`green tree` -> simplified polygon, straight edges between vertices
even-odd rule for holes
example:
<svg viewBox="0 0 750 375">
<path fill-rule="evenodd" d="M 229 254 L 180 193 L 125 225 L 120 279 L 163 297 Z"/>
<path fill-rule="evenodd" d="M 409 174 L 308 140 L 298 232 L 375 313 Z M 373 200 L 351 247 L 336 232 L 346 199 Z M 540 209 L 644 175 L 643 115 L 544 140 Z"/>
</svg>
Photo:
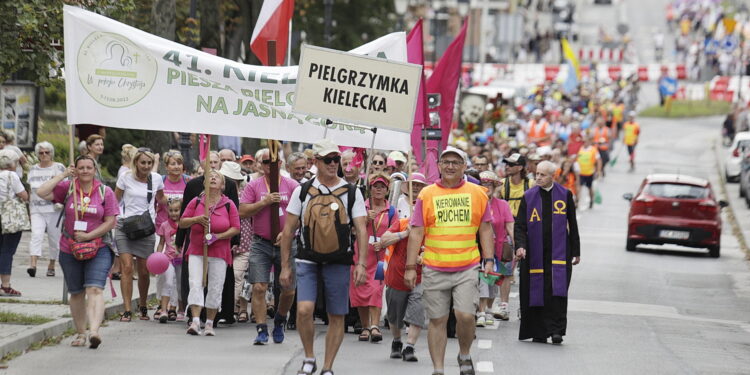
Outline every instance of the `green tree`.
<svg viewBox="0 0 750 375">
<path fill-rule="evenodd" d="M 134 0 L 16 0 L 14 1 L 0 1 L 0 83 L 11 78 L 27 80 L 46 86 L 50 83 L 50 75 L 60 76 L 63 58 L 62 50 L 58 49 L 61 45 L 63 38 L 63 4 L 76 5 L 119 20 L 134 8 Z"/>
</svg>

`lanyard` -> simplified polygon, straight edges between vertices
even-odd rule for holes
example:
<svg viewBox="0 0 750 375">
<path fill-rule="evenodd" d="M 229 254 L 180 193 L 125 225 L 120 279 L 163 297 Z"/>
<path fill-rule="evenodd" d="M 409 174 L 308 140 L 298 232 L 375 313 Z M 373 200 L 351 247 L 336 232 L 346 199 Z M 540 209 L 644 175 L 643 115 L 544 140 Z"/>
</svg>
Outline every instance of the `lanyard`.
<svg viewBox="0 0 750 375">
<path fill-rule="evenodd" d="M 93 189 L 93 181 L 88 193 L 84 197 L 84 192 L 80 185 L 79 181 L 76 178 L 75 184 L 76 190 L 78 190 L 81 202 L 79 205 L 77 202 L 74 202 L 74 209 L 76 220 L 79 220 L 79 206 L 80 208 L 80 218 L 83 218 L 91 202 L 90 196 Z M 75 199 L 75 192 L 74 194 L 74 201 Z"/>
</svg>

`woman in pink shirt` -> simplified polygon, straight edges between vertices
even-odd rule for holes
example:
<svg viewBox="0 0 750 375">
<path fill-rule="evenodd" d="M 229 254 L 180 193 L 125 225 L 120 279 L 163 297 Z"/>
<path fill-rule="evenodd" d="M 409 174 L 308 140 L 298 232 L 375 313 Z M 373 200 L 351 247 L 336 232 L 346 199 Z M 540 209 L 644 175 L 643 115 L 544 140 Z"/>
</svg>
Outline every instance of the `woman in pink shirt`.
<svg viewBox="0 0 750 375">
<path fill-rule="evenodd" d="M 187 251 L 189 275 L 189 287 L 188 304 L 192 313 L 192 321 L 186 333 L 193 335 L 200 335 L 200 312 L 204 306 L 207 311 L 207 318 L 203 335 L 208 336 L 214 336 L 213 321 L 221 304 L 222 293 L 227 267 L 232 261 L 230 239 L 240 232 L 240 220 L 237 208 L 229 198 L 222 194 L 225 182 L 224 176 L 217 171 L 213 170 L 208 173 L 209 183 L 209 191 L 193 199 L 187 206 L 179 223 L 180 228 L 190 228 L 190 243 Z M 202 280 L 203 276 L 203 244 L 208 244 L 208 277 L 207 294 L 204 301 Z M 208 209 L 208 215 L 204 215 L 206 205 Z"/>
<path fill-rule="evenodd" d="M 370 248 L 366 266 L 367 280 L 364 284 L 357 286 L 352 281 L 350 288 L 351 307 L 357 307 L 363 329 L 359 337 L 359 341 L 370 341 L 374 343 L 382 341 L 382 334 L 378 326 L 382 307 L 382 299 L 384 284 L 383 280 L 376 280 L 375 275 L 378 265 L 378 261 L 383 259 L 384 253 L 380 250 L 384 250 L 380 243 L 380 238 L 398 218 L 395 207 L 390 206 L 387 200 L 390 182 L 390 178 L 381 172 L 370 176 L 369 180 L 371 197 L 365 203 L 368 213 L 367 228 Z M 355 257 L 359 256 L 359 247 L 355 245 Z M 355 266 L 352 267 L 352 274 L 358 263 L 355 260 Z"/>
<path fill-rule="evenodd" d="M 71 346 L 84 346 L 86 342 L 86 327 L 88 322 L 90 332 L 89 339 L 90 348 L 96 349 L 102 342 L 98 330 L 104 318 L 104 302 L 103 291 L 108 273 L 112 265 L 114 256 L 111 250 L 111 239 L 109 235 L 115 224 L 115 218 L 119 213 L 118 201 L 112 190 L 96 179 L 96 163 L 92 156 L 80 156 L 75 160 L 75 165 L 41 185 L 36 194 L 41 198 L 64 204 L 64 219 L 62 226 L 59 260 L 70 295 L 70 308 L 77 334 Z M 100 247 L 95 255 L 88 260 L 80 260 L 74 257 L 71 250 L 71 244 L 75 242 L 89 242 L 93 241 Z M 76 177 L 72 180 L 64 180 L 71 176 Z"/>
<path fill-rule="evenodd" d="M 482 186 L 488 189 L 487 193 L 490 198 L 489 205 L 492 225 L 495 237 L 495 259 L 501 273 L 507 276 L 512 276 L 512 259 L 503 259 L 502 255 L 504 245 L 508 242 L 512 246 L 513 242 L 514 218 L 507 201 L 495 197 L 495 193 L 498 187 L 502 185 L 502 181 L 493 171 L 483 171 L 480 176 Z M 509 320 L 508 305 L 511 283 L 511 277 L 505 277 L 500 288 L 500 309 L 495 315 L 487 313 L 482 317 L 477 316 L 477 325 L 480 326 L 482 319 L 485 324 L 490 324 L 494 317 L 503 320 Z M 491 307 L 497 294 L 497 289 L 495 285 L 490 286 L 482 282 L 480 286 L 480 301 L 479 312 L 482 313 Z M 485 294 L 485 286 L 489 288 Z"/>
</svg>

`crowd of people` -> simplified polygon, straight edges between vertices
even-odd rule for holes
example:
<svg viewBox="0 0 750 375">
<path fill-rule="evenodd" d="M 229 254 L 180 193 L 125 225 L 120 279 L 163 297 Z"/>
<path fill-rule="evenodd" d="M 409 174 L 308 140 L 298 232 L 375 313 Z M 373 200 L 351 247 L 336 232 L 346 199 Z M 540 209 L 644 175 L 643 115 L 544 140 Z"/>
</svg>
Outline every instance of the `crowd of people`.
<svg viewBox="0 0 750 375">
<path fill-rule="evenodd" d="M 185 321 L 188 335 L 216 336 L 219 323 L 255 323 L 254 345 L 284 342 L 287 329 L 298 330 L 306 355 L 298 374 L 312 374 L 318 367 L 313 346 L 315 316 L 329 324 L 322 373 L 329 375 L 347 326 L 354 326 L 358 341 L 379 343 L 390 330 L 390 358 L 418 362 L 417 342 L 425 328 L 435 374 L 443 374 L 446 337 L 458 337 L 460 349 L 458 360 L 462 375 L 475 373 L 469 350 L 477 328 L 512 319 L 509 298 L 512 284 L 519 281 L 521 328 L 518 339 L 561 343 L 566 332 L 567 287 L 573 266 L 581 260 L 575 211 L 577 205 L 595 207 L 595 180 L 606 175 L 606 166 L 627 148 L 632 170 L 640 128 L 626 102 L 627 82 L 591 83 L 572 95 L 563 94 L 555 84 L 539 85 L 527 97 L 498 108 L 500 120 L 480 133 L 453 132 L 450 145 L 437 156 L 437 177 L 399 151 L 365 153 L 322 140 L 301 152 L 272 154 L 268 147 L 249 155 L 237 155 L 230 149 L 209 152 L 207 173 L 197 164 L 189 171 L 183 150 L 170 150 L 160 155 L 147 148 L 122 145 L 122 164 L 112 187 L 103 182 L 99 157 L 105 152 L 102 133 L 90 134 L 71 167 L 54 161 L 55 147 L 41 141 L 28 159 L 10 145 L 9 136 L 0 135 L 0 202 L 29 201 L 31 235 L 29 276 L 35 278 L 46 234 L 49 261 L 46 276 L 55 277 L 55 262 L 59 262 L 71 296 L 70 306 L 77 333 L 71 345 L 97 348 L 103 341 L 98 329 L 105 313 L 102 291 L 108 277 L 119 277 L 124 309 L 119 320 Z M 2 234 L 0 273 L 3 296 L 22 296 L 10 284 L 13 259 L 22 230 Z M 149 258 L 161 252 L 169 263 L 156 279 L 159 303 L 152 315 L 147 302 L 150 279 Z M 134 281 L 138 289 L 138 306 L 131 306 Z M 279 166 L 278 181 L 270 180 L 276 158 Z M 551 230 L 559 220 L 568 231 Z"/>
</svg>

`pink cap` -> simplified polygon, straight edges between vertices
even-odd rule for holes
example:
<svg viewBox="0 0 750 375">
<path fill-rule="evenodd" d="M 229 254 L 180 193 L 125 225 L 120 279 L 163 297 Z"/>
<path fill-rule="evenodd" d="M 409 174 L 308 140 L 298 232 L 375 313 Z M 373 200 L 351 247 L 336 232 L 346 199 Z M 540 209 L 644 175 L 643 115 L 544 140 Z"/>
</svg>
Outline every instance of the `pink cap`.
<svg viewBox="0 0 750 375">
<path fill-rule="evenodd" d="M 385 164 L 389 167 L 397 167 L 396 161 L 394 159 L 388 158 L 387 159 L 387 163 Z"/>
</svg>

